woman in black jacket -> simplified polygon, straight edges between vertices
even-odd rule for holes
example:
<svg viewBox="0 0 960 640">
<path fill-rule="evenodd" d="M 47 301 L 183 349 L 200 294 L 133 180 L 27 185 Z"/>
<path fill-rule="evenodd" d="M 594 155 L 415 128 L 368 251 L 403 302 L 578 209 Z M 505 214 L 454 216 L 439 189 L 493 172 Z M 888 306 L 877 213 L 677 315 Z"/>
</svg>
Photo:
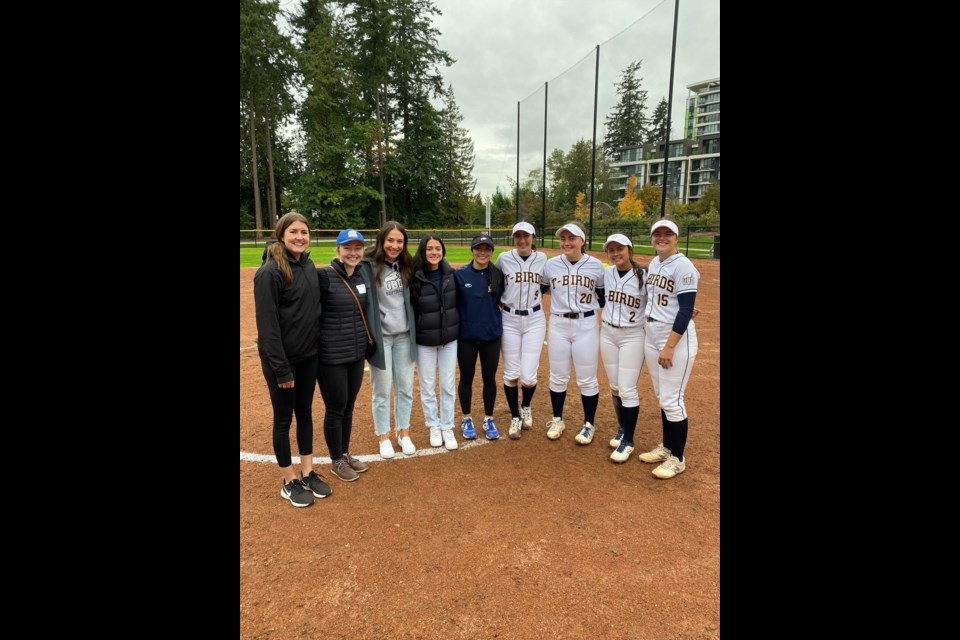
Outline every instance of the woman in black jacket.
<svg viewBox="0 0 960 640">
<path fill-rule="evenodd" d="M 281 217 L 275 228 L 276 241 L 265 250 L 265 261 L 254 276 L 254 293 L 259 354 L 273 409 L 273 443 L 275 455 L 283 477 L 280 495 L 295 507 L 306 507 L 314 502 L 314 497 L 325 498 L 332 490 L 312 468 L 313 440 L 312 406 L 318 365 L 317 357 L 319 330 L 320 294 L 315 275 L 316 268 L 309 256 L 309 227 L 306 219 L 298 213 L 288 213 Z M 289 432 L 295 412 L 297 421 L 297 444 L 300 457 L 301 472 L 299 476 L 293 471 Z"/>
<path fill-rule="evenodd" d="M 413 277 L 411 283 L 411 302 L 414 312 L 421 402 L 426 425 L 430 432 L 431 447 L 445 446 L 449 451 L 458 447 L 453 431 L 457 357 L 457 341 L 460 325 L 454 271 L 445 259 L 445 247 L 439 235 L 428 233 L 423 236 L 413 261 Z M 438 410 L 436 390 L 438 378 L 440 386 L 440 402 Z"/>
<path fill-rule="evenodd" d="M 359 473 L 368 470 L 368 465 L 350 455 L 349 451 L 355 402 L 363 379 L 364 361 L 370 335 L 367 325 L 367 317 L 373 309 L 372 301 L 376 300 L 371 270 L 367 263 L 361 263 L 364 247 L 364 237 L 354 229 L 344 229 L 337 237 L 337 257 L 332 260 L 330 267 L 317 270 L 322 306 L 319 325 L 320 333 L 319 369 L 317 378 L 325 405 L 324 434 L 330 454 L 333 474 L 343 481 L 356 481 Z"/>
</svg>

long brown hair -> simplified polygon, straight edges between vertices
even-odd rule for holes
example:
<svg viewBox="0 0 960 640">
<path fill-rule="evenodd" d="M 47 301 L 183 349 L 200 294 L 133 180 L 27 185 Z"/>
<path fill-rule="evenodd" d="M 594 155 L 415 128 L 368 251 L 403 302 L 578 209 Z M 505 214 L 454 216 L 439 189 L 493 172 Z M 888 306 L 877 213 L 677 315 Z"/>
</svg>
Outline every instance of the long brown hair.
<svg viewBox="0 0 960 640">
<path fill-rule="evenodd" d="M 404 242 L 402 250 L 398 257 L 398 262 L 404 286 L 408 286 L 411 280 L 412 271 L 411 266 L 413 259 L 408 249 L 409 244 L 407 231 L 398 221 L 388 221 L 378 232 L 376 242 L 365 250 L 365 258 L 369 259 L 373 266 L 375 283 L 377 287 L 381 287 L 381 277 L 387 257 L 383 248 L 387 235 L 394 230 L 402 232 Z"/>
<path fill-rule="evenodd" d="M 307 225 L 308 232 L 309 230 L 309 223 L 303 215 L 295 212 L 289 212 L 281 217 L 278 221 L 274 229 L 276 240 L 269 248 L 269 257 L 275 261 L 288 284 L 292 283 L 293 277 L 292 270 L 287 259 L 287 252 L 283 240 L 283 236 L 286 230 L 295 222 L 301 222 Z"/>
</svg>

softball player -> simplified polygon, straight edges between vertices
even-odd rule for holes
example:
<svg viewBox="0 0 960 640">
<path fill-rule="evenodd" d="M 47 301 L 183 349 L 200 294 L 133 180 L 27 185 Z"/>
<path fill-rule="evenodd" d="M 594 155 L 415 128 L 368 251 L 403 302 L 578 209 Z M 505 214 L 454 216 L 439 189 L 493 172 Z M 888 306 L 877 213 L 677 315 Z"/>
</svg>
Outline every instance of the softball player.
<svg viewBox="0 0 960 640">
<path fill-rule="evenodd" d="M 600 340 L 600 350 L 610 387 L 619 428 L 616 436 L 609 445 L 616 450 L 609 457 L 616 463 L 626 462 L 633 450 L 634 435 L 639 412 L 638 380 L 644 360 L 646 290 L 643 268 L 633 260 L 633 246 L 631 240 L 622 234 L 614 234 L 608 237 L 604 245 L 610 265 L 604 272 L 606 302 L 603 313 Z"/>
<path fill-rule="evenodd" d="M 662 441 L 654 450 L 637 456 L 644 462 L 661 464 L 652 471 L 656 478 L 669 479 L 685 470 L 684 450 L 688 431 L 688 418 L 684 402 L 684 394 L 698 350 L 698 343 L 693 318 L 698 283 L 700 275 L 690 260 L 677 251 L 678 227 L 672 221 L 661 219 L 651 227 L 652 243 L 657 253 L 648 266 L 646 284 L 647 294 L 645 340 L 645 354 L 655 394 L 659 399 L 662 421 Z"/>
<path fill-rule="evenodd" d="M 580 223 L 572 222 L 561 227 L 556 233 L 560 240 L 561 255 L 548 260 L 544 270 L 544 285 L 540 291 L 550 290 L 552 319 L 549 324 L 548 352 L 551 371 L 550 390 L 553 416 L 548 425 L 547 438 L 557 440 L 564 430 L 563 412 L 572 356 L 584 411 L 584 423 L 575 441 L 586 446 L 592 442 L 595 428 L 594 424 L 599 395 L 597 375 L 599 333 L 597 329 L 596 310 L 605 304 L 603 286 L 603 267 L 599 260 L 582 252 L 585 241 L 585 231 Z"/>
<path fill-rule="evenodd" d="M 522 429 L 531 429 L 533 420 L 530 406 L 538 380 L 538 370 L 546 329 L 546 320 L 542 310 L 540 289 L 547 256 L 534 250 L 535 230 L 529 222 L 519 222 L 513 227 L 512 234 L 516 248 L 499 256 L 496 265 L 502 272 L 505 286 L 503 295 L 500 300 L 503 313 L 503 327 L 502 346 L 504 391 L 512 415 L 512 419 L 508 434 L 511 439 L 520 439 Z M 522 386 L 522 406 L 518 401 L 518 381 Z"/>
</svg>

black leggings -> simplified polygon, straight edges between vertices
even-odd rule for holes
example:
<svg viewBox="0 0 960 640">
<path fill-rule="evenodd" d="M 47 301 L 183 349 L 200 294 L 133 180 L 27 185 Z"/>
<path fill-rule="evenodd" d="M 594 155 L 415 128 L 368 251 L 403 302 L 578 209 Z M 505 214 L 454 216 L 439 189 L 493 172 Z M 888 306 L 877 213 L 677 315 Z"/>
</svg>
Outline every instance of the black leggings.
<svg viewBox="0 0 960 640">
<path fill-rule="evenodd" d="M 282 469 L 292 465 L 289 432 L 295 412 L 297 421 L 297 445 L 300 456 L 313 456 L 313 430 L 312 409 L 318 365 L 318 357 L 314 356 L 302 361 L 291 364 L 294 374 L 294 389 L 281 389 L 276 375 L 265 359 L 261 355 L 261 366 L 268 388 L 273 409 L 273 445 L 278 464 Z"/>
<path fill-rule="evenodd" d="M 501 349 L 501 338 L 487 341 L 476 341 L 458 340 L 458 363 L 460 371 L 460 379 L 458 390 L 462 414 L 467 415 L 471 414 L 472 394 L 472 387 L 478 353 L 480 358 L 482 379 L 482 392 L 485 415 L 493 416 L 497 387 L 496 375 Z"/>
<path fill-rule="evenodd" d="M 355 401 L 363 381 L 364 359 L 356 362 L 332 365 L 324 363 L 319 367 L 317 378 L 325 406 L 324 433 L 332 462 L 340 458 L 349 450 Z"/>
</svg>

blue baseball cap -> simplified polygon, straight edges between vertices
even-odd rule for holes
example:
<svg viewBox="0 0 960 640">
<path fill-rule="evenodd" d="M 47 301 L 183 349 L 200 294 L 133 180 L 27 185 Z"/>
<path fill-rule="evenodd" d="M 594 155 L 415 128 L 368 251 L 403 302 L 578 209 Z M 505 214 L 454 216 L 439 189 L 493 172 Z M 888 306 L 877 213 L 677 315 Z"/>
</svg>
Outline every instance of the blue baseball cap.
<svg viewBox="0 0 960 640">
<path fill-rule="evenodd" d="M 348 228 L 341 231 L 338 235 L 336 244 L 338 246 L 353 241 L 357 241 L 364 242 L 364 238 L 361 233 L 352 228 Z"/>
</svg>

